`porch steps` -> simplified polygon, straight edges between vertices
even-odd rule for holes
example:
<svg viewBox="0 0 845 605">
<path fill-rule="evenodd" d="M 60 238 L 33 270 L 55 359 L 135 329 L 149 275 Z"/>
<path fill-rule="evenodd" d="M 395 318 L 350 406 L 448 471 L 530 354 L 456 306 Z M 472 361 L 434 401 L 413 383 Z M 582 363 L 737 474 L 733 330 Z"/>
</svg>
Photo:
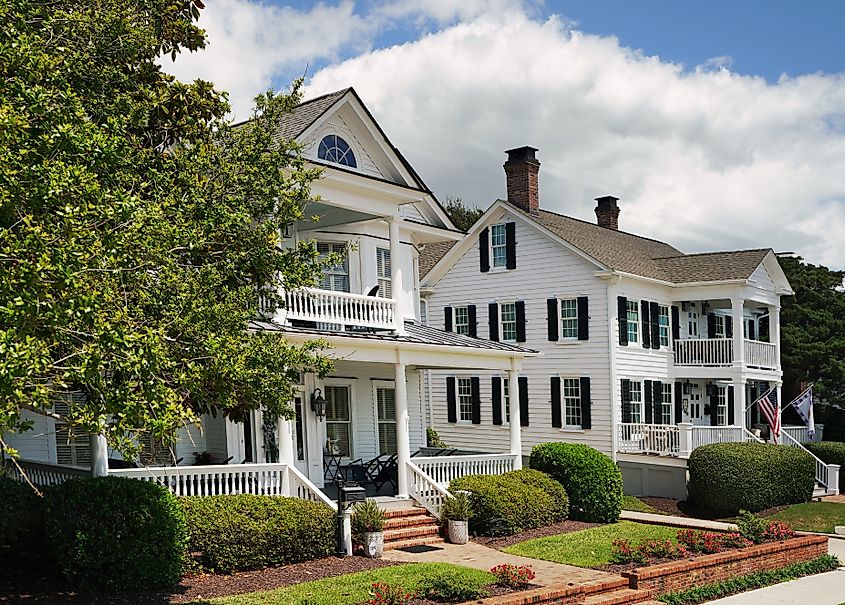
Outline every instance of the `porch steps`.
<svg viewBox="0 0 845 605">
<path fill-rule="evenodd" d="M 421 508 L 392 508 L 385 510 L 385 527 L 384 546 L 385 550 L 404 548 L 434 544 L 444 542 L 439 534 L 440 528 L 437 519 Z"/>
</svg>

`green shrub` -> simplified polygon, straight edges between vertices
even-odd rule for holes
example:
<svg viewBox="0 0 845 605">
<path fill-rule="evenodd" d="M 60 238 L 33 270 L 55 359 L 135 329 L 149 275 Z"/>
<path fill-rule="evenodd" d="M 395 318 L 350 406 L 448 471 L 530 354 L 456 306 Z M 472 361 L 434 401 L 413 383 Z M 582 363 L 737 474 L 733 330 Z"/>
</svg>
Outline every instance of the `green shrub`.
<svg viewBox="0 0 845 605">
<path fill-rule="evenodd" d="M 426 429 L 426 435 L 427 447 L 436 448 L 444 448 L 448 446 L 443 442 L 438 433 L 433 427 L 429 426 Z"/>
<path fill-rule="evenodd" d="M 815 481 L 815 463 L 810 455 L 796 448 L 756 443 L 722 443 L 697 447 L 692 453 L 689 460 L 689 500 L 697 506 L 719 514 L 736 515 L 741 509 L 755 512 L 776 506 L 805 502 L 811 499 Z"/>
<path fill-rule="evenodd" d="M 560 484 L 542 473 L 528 468 L 499 475 L 470 475 L 453 480 L 448 489 L 453 492 L 462 490 L 469 492 L 469 501 L 471 512 L 469 516 L 470 528 L 475 534 L 486 535 L 494 532 L 511 534 L 565 520 L 568 510 L 568 501 L 566 492 Z"/>
<path fill-rule="evenodd" d="M 243 494 L 183 498 L 182 504 L 186 514 L 188 529 L 188 551 L 191 555 L 190 570 L 229 573 L 239 570 L 258 569 L 273 565 L 280 565 L 310 560 L 327 556 L 335 551 L 335 512 L 325 505 L 294 498 Z"/>
<path fill-rule="evenodd" d="M 356 539 L 360 540 L 364 533 L 380 532 L 384 531 L 384 526 L 385 514 L 379 507 L 375 500 L 367 499 L 364 501 L 354 506 L 352 514 L 351 523 L 352 534 Z"/>
<path fill-rule="evenodd" d="M 0 517 L 3 521 L 0 525 L 0 557 L 21 557 L 32 560 L 45 558 L 47 554 L 44 527 L 44 498 L 39 496 L 27 483 L 11 479 L 0 477 Z"/>
<path fill-rule="evenodd" d="M 434 601 L 456 603 L 474 600 L 487 596 L 487 591 L 478 585 L 477 579 L 461 575 L 440 574 L 429 578 L 424 581 L 419 593 Z"/>
<path fill-rule="evenodd" d="M 740 534 L 745 538 L 758 545 L 763 542 L 763 537 L 768 527 L 769 522 L 761 517 L 745 510 L 740 510 L 736 522 Z"/>
<path fill-rule="evenodd" d="M 91 477 L 70 480 L 51 489 L 46 495 L 46 518 L 47 532 L 55 559 L 62 573 L 73 586 L 90 590 L 136 590 L 174 585 L 180 579 L 185 549 L 185 517 L 177 500 L 168 490 L 156 484 L 135 479 L 112 477 L 96 478 Z"/>
<path fill-rule="evenodd" d="M 530 466 L 547 474 L 562 484 L 569 498 L 570 517 L 578 520 L 609 523 L 617 521 L 621 512 L 623 482 L 621 472 L 611 459 L 593 448 L 580 444 L 554 443 L 546 443 L 533 446 L 530 457 Z"/>
<path fill-rule="evenodd" d="M 458 491 L 453 497 L 446 500 L 441 507 L 440 512 L 440 522 L 445 525 L 449 521 L 468 521 L 472 514 L 472 506 L 466 491 Z"/>
<path fill-rule="evenodd" d="M 804 443 L 803 445 L 813 454 L 827 464 L 836 464 L 845 469 L 845 443 L 841 442 L 826 441 L 818 442 Z"/>
</svg>

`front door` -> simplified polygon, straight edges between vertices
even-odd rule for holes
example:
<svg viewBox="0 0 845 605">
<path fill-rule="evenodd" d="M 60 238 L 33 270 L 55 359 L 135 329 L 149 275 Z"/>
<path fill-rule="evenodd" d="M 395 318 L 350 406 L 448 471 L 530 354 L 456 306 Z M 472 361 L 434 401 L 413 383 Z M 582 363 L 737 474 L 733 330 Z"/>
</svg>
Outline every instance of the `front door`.
<svg viewBox="0 0 845 605">
<path fill-rule="evenodd" d="M 377 428 L 376 432 L 378 437 L 378 453 L 391 455 L 397 453 L 396 431 L 395 389 L 392 384 L 390 386 L 375 384 L 375 391 L 376 415 Z"/>
<path fill-rule="evenodd" d="M 710 406 L 705 404 L 706 400 L 703 396 L 699 383 L 689 383 L 688 392 L 683 395 L 683 401 L 684 421 L 701 426 L 708 426 L 711 424 L 710 415 Z"/>
</svg>

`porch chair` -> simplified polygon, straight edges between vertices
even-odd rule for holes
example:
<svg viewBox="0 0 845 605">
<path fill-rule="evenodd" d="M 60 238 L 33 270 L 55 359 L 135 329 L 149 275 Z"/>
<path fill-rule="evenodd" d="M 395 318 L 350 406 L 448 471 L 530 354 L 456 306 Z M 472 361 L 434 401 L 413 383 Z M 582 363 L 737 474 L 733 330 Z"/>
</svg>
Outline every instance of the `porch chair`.
<svg viewBox="0 0 845 605">
<path fill-rule="evenodd" d="M 390 483 L 395 491 L 398 484 L 398 470 L 397 457 L 395 454 L 390 456 L 383 462 L 379 465 L 378 469 L 372 479 L 372 481 L 376 488 L 376 490 L 380 490 L 386 483 Z"/>
</svg>

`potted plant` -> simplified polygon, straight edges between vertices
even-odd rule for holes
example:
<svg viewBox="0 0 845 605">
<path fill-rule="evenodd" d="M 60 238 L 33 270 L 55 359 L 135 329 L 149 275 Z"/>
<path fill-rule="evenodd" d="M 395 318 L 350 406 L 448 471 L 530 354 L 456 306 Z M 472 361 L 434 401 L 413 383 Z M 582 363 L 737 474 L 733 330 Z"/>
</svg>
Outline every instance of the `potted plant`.
<svg viewBox="0 0 845 605">
<path fill-rule="evenodd" d="M 368 499 L 354 507 L 352 518 L 352 532 L 363 548 L 365 556 L 373 558 L 381 558 L 384 548 L 384 513 L 372 499 Z"/>
<path fill-rule="evenodd" d="M 448 535 L 449 541 L 455 544 L 466 544 L 468 541 L 468 521 L 471 514 L 471 507 L 467 492 L 463 491 L 459 491 L 452 497 L 446 500 L 442 505 L 440 513 L 441 523 L 447 526 Z"/>
</svg>

